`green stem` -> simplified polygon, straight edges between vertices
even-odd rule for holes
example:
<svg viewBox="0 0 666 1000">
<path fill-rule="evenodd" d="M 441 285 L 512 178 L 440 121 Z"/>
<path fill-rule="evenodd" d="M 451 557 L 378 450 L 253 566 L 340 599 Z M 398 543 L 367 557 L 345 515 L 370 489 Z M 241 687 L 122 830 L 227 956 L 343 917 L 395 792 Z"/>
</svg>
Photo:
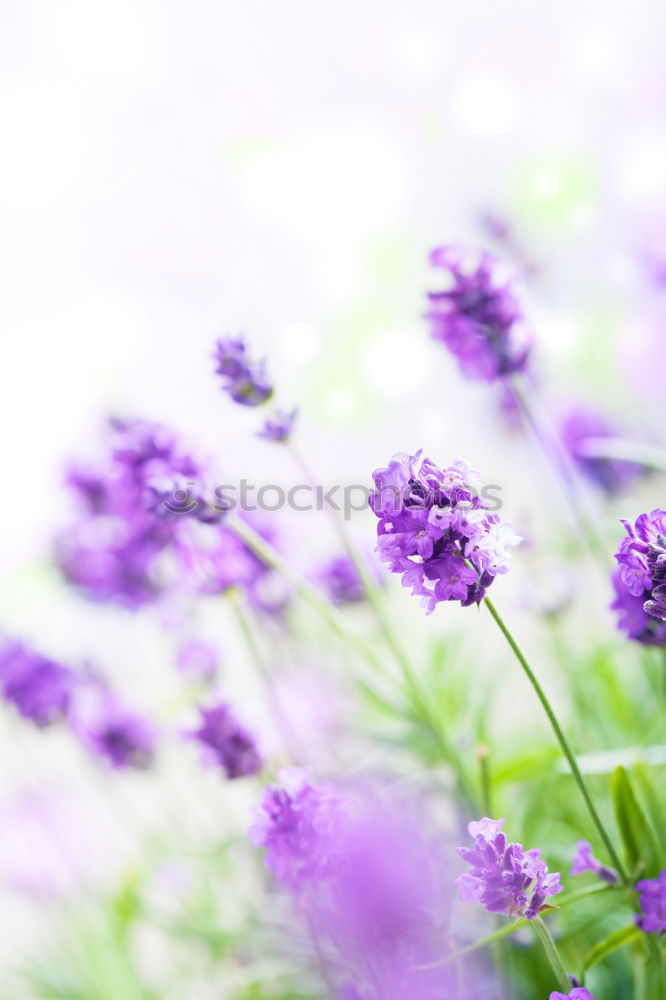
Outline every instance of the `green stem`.
<svg viewBox="0 0 666 1000">
<path fill-rule="evenodd" d="M 532 922 L 535 931 L 543 947 L 552 969 L 559 984 L 560 988 L 568 994 L 571 988 L 571 982 L 562 963 L 556 944 L 547 926 L 541 917 L 537 915 Z"/>
<path fill-rule="evenodd" d="M 301 598 L 315 611 L 331 630 L 367 659 L 374 668 L 381 669 L 381 664 L 376 654 L 362 639 L 351 632 L 335 607 L 314 587 L 291 568 L 277 551 L 244 521 L 230 517 L 225 522 L 225 526 L 239 537 L 265 563 L 279 573 Z"/>
<path fill-rule="evenodd" d="M 375 615 L 379 629 L 402 674 L 408 698 L 433 736 L 443 757 L 451 766 L 455 772 L 459 789 L 471 806 L 475 800 L 470 781 L 462 769 L 460 763 L 437 722 L 433 717 L 429 706 L 423 695 L 409 659 L 394 632 L 386 611 L 381 589 L 351 541 L 335 509 L 326 503 L 325 508 L 335 532 L 356 570 L 368 603 Z M 296 465 L 310 483 L 316 487 L 318 481 L 315 474 L 291 440 L 289 450 Z"/>
<path fill-rule="evenodd" d="M 490 599 L 487 596 L 484 600 L 487 607 L 508 643 L 527 677 L 544 709 L 561 748 L 570 766 L 572 774 L 578 786 L 591 818 L 597 829 L 613 864 L 626 885 L 627 876 L 621 861 L 611 841 L 592 800 L 575 757 L 550 703 L 541 685 L 517 643 Z"/>
</svg>

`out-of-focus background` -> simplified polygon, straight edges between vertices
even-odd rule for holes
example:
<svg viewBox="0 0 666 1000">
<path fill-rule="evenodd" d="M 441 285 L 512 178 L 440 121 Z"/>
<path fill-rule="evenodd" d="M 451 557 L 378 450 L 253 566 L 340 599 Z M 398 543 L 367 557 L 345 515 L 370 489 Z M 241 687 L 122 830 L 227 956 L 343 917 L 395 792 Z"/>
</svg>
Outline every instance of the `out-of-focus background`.
<svg viewBox="0 0 666 1000">
<path fill-rule="evenodd" d="M 394 451 L 423 449 L 442 465 L 461 454 L 502 487 L 506 515 L 528 532 L 555 488 L 536 455 L 503 428 L 492 389 L 463 381 L 452 358 L 430 341 L 424 319 L 428 253 L 437 244 L 464 241 L 507 255 L 521 272 L 546 393 L 554 407 L 576 395 L 604 406 L 635 433 L 654 439 L 663 421 L 665 303 L 646 260 L 666 231 L 666 10 L 658 0 L 494 3 L 489 0 L 65 0 L 0 4 L 0 319 L 5 350 L 0 365 L 3 488 L 0 492 L 0 625 L 62 655 L 101 657 L 136 696 L 149 698 L 166 654 L 155 626 L 109 611 L 94 612 L 64 592 L 47 560 L 54 531 L 68 518 L 62 468 L 72 455 L 94 453 L 100 421 L 110 411 L 167 422 L 198 441 L 230 481 L 292 482 L 282 451 L 255 439 L 252 415 L 234 410 L 220 392 L 210 359 L 215 335 L 241 330 L 268 359 L 281 400 L 300 407 L 303 448 L 310 451 L 325 483 L 365 483 Z M 32 877 L 42 891 L 47 874 L 65 892 L 70 869 L 106 867 L 100 810 L 80 820 L 78 756 L 54 738 L 50 760 L 17 724 L 4 741 L 10 747 L 3 779 L 2 864 L 7 871 L 2 933 L 12 955 L 30 943 L 44 919 L 14 888 Z M 374 530 L 364 514 L 354 516 L 353 530 L 369 550 Z M 62 780 L 63 794 L 47 805 L 33 789 Z M 506 584 L 520 607 L 520 583 Z M 140 811 L 146 792 L 130 787 Z"/>
</svg>

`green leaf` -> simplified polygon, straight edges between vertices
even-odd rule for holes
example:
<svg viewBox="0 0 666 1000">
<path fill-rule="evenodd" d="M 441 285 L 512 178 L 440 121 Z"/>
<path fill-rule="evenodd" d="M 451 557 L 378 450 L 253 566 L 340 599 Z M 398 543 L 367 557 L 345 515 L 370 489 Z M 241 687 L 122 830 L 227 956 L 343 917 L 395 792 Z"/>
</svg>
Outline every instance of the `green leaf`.
<svg viewBox="0 0 666 1000">
<path fill-rule="evenodd" d="M 585 973 L 592 967 L 600 962 L 612 952 L 638 938 L 642 932 L 633 922 L 625 927 L 618 930 L 609 935 L 606 939 L 594 946 L 585 959 L 583 966 L 583 973 Z"/>
<path fill-rule="evenodd" d="M 624 844 L 628 866 L 632 870 L 642 870 L 649 876 L 656 875 L 659 870 L 659 855 L 653 831 L 648 823 L 632 789 L 628 775 L 624 767 L 618 766 L 612 776 L 612 795 L 616 818 Z"/>
<path fill-rule="evenodd" d="M 635 766 L 634 773 L 653 828 L 659 838 L 660 858 L 660 868 L 666 864 L 666 803 L 663 797 L 655 789 L 654 783 L 650 778 L 648 768 L 641 763 Z"/>
</svg>

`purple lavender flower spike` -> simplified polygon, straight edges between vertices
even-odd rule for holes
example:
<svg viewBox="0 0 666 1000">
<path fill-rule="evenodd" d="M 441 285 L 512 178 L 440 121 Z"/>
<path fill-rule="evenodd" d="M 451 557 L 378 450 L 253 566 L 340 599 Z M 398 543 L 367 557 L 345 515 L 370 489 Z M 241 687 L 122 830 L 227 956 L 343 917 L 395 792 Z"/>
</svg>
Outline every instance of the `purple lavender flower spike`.
<svg viewBox="0 0 666 1000">
<path fill-rule="evenodd" d="M 271 785 L 265 791 L 250 832 L 255 846 L 266 848 L 265 863 L 279 881 L 296 891 L 303 888 L 309 881 L 324 877 L 333 867 L 344 805 L 344 801 L 330 785 L 321 783 L 316 786 L 310 783 L 305 772 L 296 767 L 279 773 L 280 785 Z"/>
<path fill-rule="evenodd" d="M 164 588 L 164 555 L 176 546 L 186 520 L 193 519 L 207 523 L 219 519 L 223 514 L 204 503 L 199 495 L 204 469 L 182 446 L 168 429 L 145 421 L 113 419 L 108 424 L 105 457 L 97 468 L 75 467 L 69 471 L 68 483 L 78 501 L 81 512 L 78 521 L 56 540 L 56 559 L 66 579 L 92 600 L 117 602 L 133 609 L 155 600 Z"/>
<path fill-rule="evenodd" d="M 140 714 L 126 708 L 114 693 L 94 678 L 88 682 L 82 681 L 80 693 L 73 720 L 73 728 L 88 751 L 115 770 L 135 769 L 144 771 L 152 764 L 155 748 L 155 730 Z"/>
<path fill-rule="evenodd" d="M 30 649 L 21 643 L 9 641 L 0 650 L 0 690 L 7 701 L 14 705 L 19 714 L 40 727 L 46 727 L 68 715 L 75 679 L 73 672 L 66 667 Z"/>
<path fill-rule="evenodd" d="M 559 433 L 563 446 L 583 474 L 598 487 L 610 495 L 617 493 L 630 486 L 649 470 L 639 464 L 590 456 L 585 449 L 586 442 L 594 438 L 612 438 L 621 434 L 601 415 L 588 408 L 576 407 L 564 416 L 560 424 Z"/>
<path fill-rule="evenodd" d="M 628 536 L 622 539 L 615 557 L 620 566 L 611 579 L 617 596 L 610 609 L 619 611 L 618 627 L 627 633 L 629 637 L 645 645 L 666 646 L 666 510 L 656 509 L 649 513 L 642 513 L 634 524 L 622 520 Z"/>
<path fill-rule="evenodd" d="M 545 906 L 547 898 L 562 891 L 559 873 L 549 874 L 547 866 L 541 858 L 539 849 L 524 850 L 522 845 L 509 843 L 501 829 L 505 820 L 484 819 L 470 823 L 467 829 L 474 840 L 473 848 L 458 848 L 458 853 L 472 869 L 457 879 L 459 898 L 465 902 L 480 902 L 488 912 L 522 916 L 530 920 L 535 918 Z"/>
<path fill-rule="evenodd" d="M 351 558 L 345 554 L 331 558 L 316 574 L 316 581 L 323 587 L 332 603 L 340 606 L 362 602 L 365 597 L 363 586 L 355 566 Z"/>
<path fill-rule="evenodd" d="M 432 252 L 429 262 L 443 274 L 443 288 L 428 293 L 429 307 L 425 317 L 430 321 L 433 338 L 442 343 L 454 354 L 464 375 L 472 379 L 492 381 L 526 369 L 531 347 L 531 336 L 527 331 L 520 305 L 513 291 L 510 277 L 505 271 L 505 265 L 490 253 L 453 245 L 439 248 Z"/>
<path fill-rule="evenodd" d="M 237 720 L 228 706 L 222 702 L 208 708 L 200 708 L 201 721 L 199 727 L 187 735 L 197 741 L 203 746 L 209 761 L 224 770 L 228 779 L 236 779 L 257 773 L 261 768 L 262 762 L 253 737 Z"/>
<path fill-rule="evenodd" d="M 290 438 L 296 419 L 298 411 L 296 410 L 289 411 L 277 410 L 273 415 L 266 418 L 262 428 L 257 434 L 258 437 L 278 443 L 284 443 Z"/>
<path fill-rule="evenodd" d="M 570 875 L 577 875 L 588 872 L 596 875 L 611 885 L 617 884 L 618 880 L 617 873 L 605 866 L 593 855 L 591 846 L 587 841 L 579 840 L 576 846 L 576 852 L 573 859 L 570 871 Z"/>
<path fill-rule="evenodd" d="M 594 1000 L 594 994 L 585 988 L 583 987 L 574 987 L 570 992 L 566 994 L 556 991 L 551 992 L 549 1000 Z"/>
<path fill-rule="evenodd" d="M 636 885 L 635 889 L 640 895 L 640 903 L 642 914 L 636 917 L 636 923 L 644 932 L 662 935 L 666 934 L 666 870 L 662 870 L 658 878 L 641 880 Z"/>
<path fill-rule="evenodd" d="M 242 337 L 227 337 L 218 339 L 215 350 L 216 373 L 222 376 L 224 389 L 234 401 L 242 405 L 254 407 L 265 403 L 273 394 L 273 387 L 267 377 L 265 361 L 257 362 L 249 357 L 247 345 Z"/>
<path fill-rule="evenodd" d="M 498 516 L 484 508 L 474 484 L 477 475 L 466 462 L 457 459 L 449 468 L 441 469 L 419 452 L 413 456 L 401 454 L 394 456 L 387 468 L 376 470 L 373 475 L 375 488 L 369 499 L 370 507 L 379 519 L 377 551 L 390 570 L 401 574 L 403 586 L 410 587 L 413 594 L 420 596 L 427 613 L 431 613 L 440 601 L 457 600 L 464 606 L 480 602 L 496 576 L 508 572 L 509 555 L 507 547 L 521 542 L 509 522 L 501 522 Z"/>
</svg>

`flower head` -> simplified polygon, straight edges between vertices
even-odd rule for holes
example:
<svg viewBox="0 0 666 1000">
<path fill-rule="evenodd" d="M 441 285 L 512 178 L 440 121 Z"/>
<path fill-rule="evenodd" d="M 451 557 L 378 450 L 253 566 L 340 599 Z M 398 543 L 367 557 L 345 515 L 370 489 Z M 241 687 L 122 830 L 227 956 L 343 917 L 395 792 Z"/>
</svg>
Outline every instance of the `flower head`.
<svg viewBox="0 0 666 1000">
<path fill-rule="evenodd" d="M 75 677 L 71 670 L 18 642 L 9 641 L 0 651 L 0 690 L 7 701 L 14 705 L 20 715 L 41 727 L 45 727 L 67 716 L 70 706 Z"/>
<path fill-rule="evenodd" d="M 254 774 L 260 770 L 262 762 L 253 737 L 239 722 L 226 704 L 219 703 L 214 706 L 200 709 L 201 721 L 197 729 L 189 733 L 189 737 L 197 741 L 203 746 L 210 761 L 223 769 L 230 780 Z"/>
<path fill-rule="evenodd" d="M 165 587 L 165 559 L 178 543 L 185 526 L 192 519 L 208 523 L 221 518 L 221 512 L 208 506 L 199 495 L 204 470 L 167 428 L 146 421 L 114 419 L 108 422 L 105 455 L 96 467 L 75 466 L 68 472 L 68 484 L 78 502 L 80 513 L 77 521 L 56 540 L 56 558 L 65 578 L 91 599 L 116 602 L 134 608 L 156 599 Z"/>
<path fill-rule="evenodd" d="M 346 555 L 339 555 L 329 560 L 317 573 L 317 580 L 326 592 L 331 602 L 339 606 L 358 603 L 364 600 L 365 592 L 356 568 L 350 557 Z"/>
<path fill-rule="evenodd" d="M 411 588 L 413 594 L 421 596 L 429 614 L 440 601 L 457 600 L 464 606 L 480 602 L 496 576 L 507 572 L 509 559 L 507 547 L 521 542 L 511 525 L 484 508 L 474 484 L 476 475 L 467 463 L 459 459 L 446 469 L 440 469 L 418 452 L 415 456 L 395 455 L 387 467 L 374 472 L 375 491 L 370 496 L 370 506 L 379 520 L 377 552 L 392 572 L 401 573 L 403 585 Z"/>
<path fill-rule="evenodd" d="M 627 535 L 621 542 L 615 557 L 619 566 L 612 579 L 617 598 L 610 607 L 620 612 L 617 625 L 632 638 L 646 645 L 666 646 L 666 510 L 656 509 L 649 513 L 641 514 L 634 524 L 623 520 Z"/>
<path fill-rule="evenodd" d="M 257 436 L 264 439 L 278 443 L 282 443 L 286 441 L 290 438 L 297 415 L 297 410 L 288 411 L 278 410 L 271 416 L 267 417 L 263 425 L 262 429 L 258 432 Z"/>
<path fill-rule="evenodd" d="M 640 880 L 635 887 L 640 896 L 640 903 L 642 914 L 636 918 L 636 923 L 644 932 L 662 935 L 666 933 L 666 870 L 662 870 L 658 878 Z"/>
<path fill-rule="evenodd" d="M 265 790 L 261 803 L 255 813 L 255 822 L 249 832 L 256 846 L 266 848 L 265 860 L 268 867 L 280 882 L 296 890 L 314 879 L 322 877 L 330 871 L 334 861 L 338 839 L 338 831 L 341 825 L 344 801 L 329 784 L 310 784 L 304 771 L 295 768 L 279 773 L 280 785 L 271 785 Z"/>
<path fill-rule="evenodd" d="M 456 357 L 463 374 L 472 379 L 490 381 L 524 370 L 527 365 L 532 340 L 526 329 L 521 308 L 512 288 L 510 278 L 504 271 L 504 264 L 490 253 L 453 245 L 436 249 L 430 256 L 430 263 L 444 275 L 443 288 L 428 293 L 429 307 L 425 317 L 430 320 L 433 338 L 445 344 Z"/>
<path fill-rule="evenodd" d="M 576 852 L 573 859 L 570 871 L 570 875 L 577 875 L 588 872 L 593 873 L 610 884 L 616 884 L 618 880 L 617 874 L 611 869 L 605 866 L 593 855 L 591 846 L 587 841 L 579 840 L 576 846 Z"/>
<path fill-rule="evenodd" d="M 217 652 L 214 646 L 209 643 L 193 639 L 181 646 L 177 655 L 177 665 L 184 674 L 191 677 L 201 679 L 209 679 L 216 674 L 218 666 Z"/>
<path fill-rule="evenodd" d="M 73 719 L 73 728 L 88 751 L 115 770 L 134 769 L 143 770 L 149 767 L 153 760 L 155 748 L 155 732 L 153 726 L 139 714 L 127 708 L 105 684 L 94 677 L 81 682 Z"/>
<path fill-rule="evenodd" d="M 639 464 L 595 456 L 588 448 L 595 438 L 614 438 L 619 433 L 602 415 L 588 408 L 577 407 L 567 413 L 560 423 L 560 436 L 563 446 L 577 466 L 586 477 L 606 493 L 613 494 L 625 489 L 646 473 L 646 468 Z"/>
<path fill-rule="evenodd" d="M 535 919 L 546 903 L 546 899 L 562 891 L 558 873 L 549 874 L 547 866 L 541 858 L 539 848 L 525 851 L 521 844 L 509 843 L 501 828 L 505 820 L 496 821 L 485 818 L 477 822 L 471 822 L 467 828 L 474 841 L 473 848 L 459 848 L 458 853 L 472 869 L 458 878 L 459 898 L 465 902 L 480 902 L 488 912 L 522 916 L 528 919 Z"/>
<path fill-rule="evenodd" d="M 264 403 L 273 395 L 273 387 L 268 379 L 264 360 L 258 362 L 250 358 L 245 340 L 240 337 L 225 337 L 217 340 L 214 356 L 216 363 L 216 373 L 222 376 L 224 389 L 234 401 L 242 405 L 253 407 Z"/>
</svg>

